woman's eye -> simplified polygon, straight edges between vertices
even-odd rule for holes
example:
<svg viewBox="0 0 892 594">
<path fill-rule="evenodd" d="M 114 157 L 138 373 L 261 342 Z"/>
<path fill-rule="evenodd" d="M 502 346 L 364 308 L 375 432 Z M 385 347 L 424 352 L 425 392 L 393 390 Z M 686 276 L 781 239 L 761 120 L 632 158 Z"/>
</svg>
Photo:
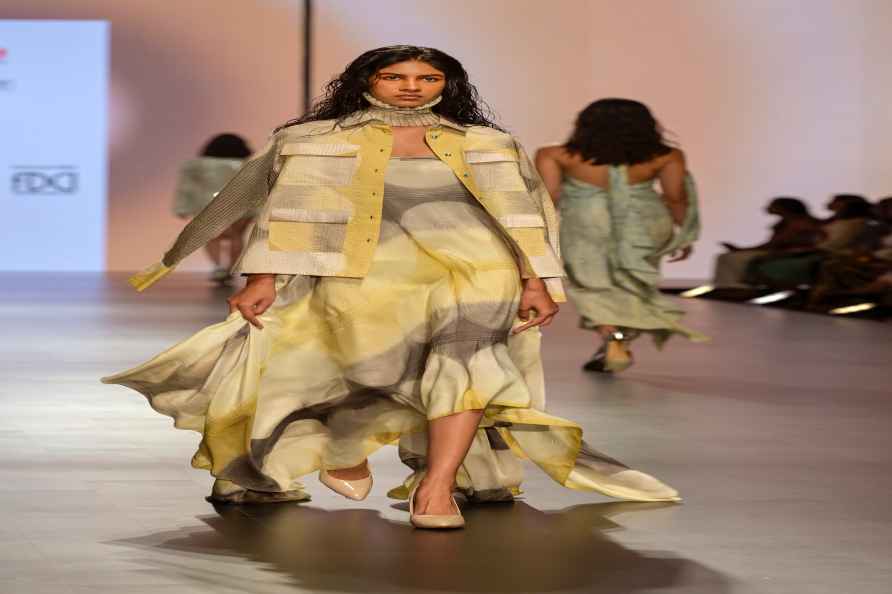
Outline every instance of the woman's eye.
<svg viewBox="0 0 892 594">
<path fill-rule="evenodd" d="M 434 83 L 439 81 L 439 79 L 435 77 L 427 77 L 424 79 L 428 82 Z"/>
</svg>

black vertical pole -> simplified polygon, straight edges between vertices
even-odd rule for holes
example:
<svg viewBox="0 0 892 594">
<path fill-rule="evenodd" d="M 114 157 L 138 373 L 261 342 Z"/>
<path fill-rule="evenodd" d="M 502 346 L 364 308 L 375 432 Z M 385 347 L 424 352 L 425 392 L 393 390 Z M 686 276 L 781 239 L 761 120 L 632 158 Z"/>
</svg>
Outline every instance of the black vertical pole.
<svg viewBox="0 0 892 594">
<path fill-rule="evenodd" d="M 310 110 L 312 98 L 312 39 L 313 17 L 313 5 L 312 0 L 304 0 L 304 25 L 303 56 L 304 60 L 303 67 L 303 108 L 305 113 Z"/>
</svg>

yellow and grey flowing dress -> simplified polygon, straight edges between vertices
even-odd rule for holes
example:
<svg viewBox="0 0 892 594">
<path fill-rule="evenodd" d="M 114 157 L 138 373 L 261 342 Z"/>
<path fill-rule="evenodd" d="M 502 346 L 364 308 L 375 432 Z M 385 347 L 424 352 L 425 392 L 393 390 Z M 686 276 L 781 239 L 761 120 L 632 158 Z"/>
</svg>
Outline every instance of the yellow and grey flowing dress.
<svg viewBox="0 0 892 594">
<path fill-rule="evenodd" d="M 686 176 L 688 207 L 685 223 L 676 231 L 668 210 L 651 181 L 629 185 L 626 166 L 610 166 L 609 171 L 609 188 L 603 188 L 572 178 L 564 178 L 559 206 L 561 215 L 560 244 L 568 278 L 567 295 L 581 315 L 580 326 L 589 330 L 601 325 L 613 325 L 623 329 L 651 334 L 658 347 L 676 333 L 695 340 L 705 340 L 704 336 L 679 324 L 684 311 L 659 292 L 660 261 L 663 256 L 693 243 L 699 234 L 699 219 L 696 188 L 691 175 Z"/>
<path fill-rule="evenodd" d="M 174 418 L 176 427 L 200 432 L 203 436 L 192 465 L 209 470 L 219 480 L 248 490 L 272 493 L 301 490 L 300 477 L 316 470 L 354 467 L 383 445 L 398 443 L 400 457 L 414 472 L 389 495 L 404 498 L 425 467 L 427 421 L 467 410 L 485 410 L 484 418 L 457 478 L 458 488 L 478 500 L 503 499 L 518 493 L 522 477 L 520 459 L 529 458 L 562 485 L 632 500 L 678 500 L 676 491 L 650 476 L 631 469 L 585 445 L 578 424 L 544 413 L 544 389 L 537 329 L 510 336 L 522 291 L 515 256 L 491 218 L 445 164 L 437 159 L 391 159 L 386 178 L 381 239 L 370 271 L 364 279 L 279 275 L 277 301 L 261 318 L 265 326 L 261 331 L 234 314 L 132 370 L 103 379 L 142 392 L 155 410 Z"/>
</svg>

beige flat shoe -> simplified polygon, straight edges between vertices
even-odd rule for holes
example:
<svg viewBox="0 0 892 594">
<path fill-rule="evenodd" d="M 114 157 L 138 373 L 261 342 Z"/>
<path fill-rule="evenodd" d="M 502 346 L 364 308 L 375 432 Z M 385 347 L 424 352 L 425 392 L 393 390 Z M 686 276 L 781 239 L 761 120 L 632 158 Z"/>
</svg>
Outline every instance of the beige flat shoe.
<svg viewBox="0 0 892 594">
<path fill-rule="evenodd" d="M 456 529 L 465 527 L 465 521 L 457 504 L 452 497 L 452 502 L 457 514 L 441 515 L 431 515 L 433 514 L 421 515 L 415 514 L 414 509 L 414 501 L 416 492 L 420 484 L 420 481 L 411 491 L 409 497 L 409 504 L 410 522 L 415 528 L 426 529 Z"/>
<path fill-rule="evenodd" d="M 634 362 L 631 352 L 626 347 L 623 341 L 614 341 L 612 340 L 607 343 L 606 355 L 604 361 L 604 370 L 610 372 L 620 372 L 629 368 Z"/>
<path fill-rule="evenodd" d="M 355 480 L 338 479 L 330 475 L 322 468 L 319 473 L 319 481 L 324 485 L 333 491 L 351 500 L 360 501 L 364 500 L 372 489 L 373 481 L 371 474 L 364 478 Z"/>
</svg>

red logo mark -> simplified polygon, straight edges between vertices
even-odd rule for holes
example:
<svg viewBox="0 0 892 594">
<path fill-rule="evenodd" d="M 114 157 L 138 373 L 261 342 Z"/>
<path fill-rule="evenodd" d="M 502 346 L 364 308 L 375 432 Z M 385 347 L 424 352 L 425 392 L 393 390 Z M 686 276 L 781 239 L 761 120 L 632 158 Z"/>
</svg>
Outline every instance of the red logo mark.
<svg viewBox="0 0 892 594">
<path fill-rule="evenodd" d="M 8 54 L 8 50 L 5 48 L 0 47 L 0 60 L 4 60 L 6 58 Z"/>
</svg>

